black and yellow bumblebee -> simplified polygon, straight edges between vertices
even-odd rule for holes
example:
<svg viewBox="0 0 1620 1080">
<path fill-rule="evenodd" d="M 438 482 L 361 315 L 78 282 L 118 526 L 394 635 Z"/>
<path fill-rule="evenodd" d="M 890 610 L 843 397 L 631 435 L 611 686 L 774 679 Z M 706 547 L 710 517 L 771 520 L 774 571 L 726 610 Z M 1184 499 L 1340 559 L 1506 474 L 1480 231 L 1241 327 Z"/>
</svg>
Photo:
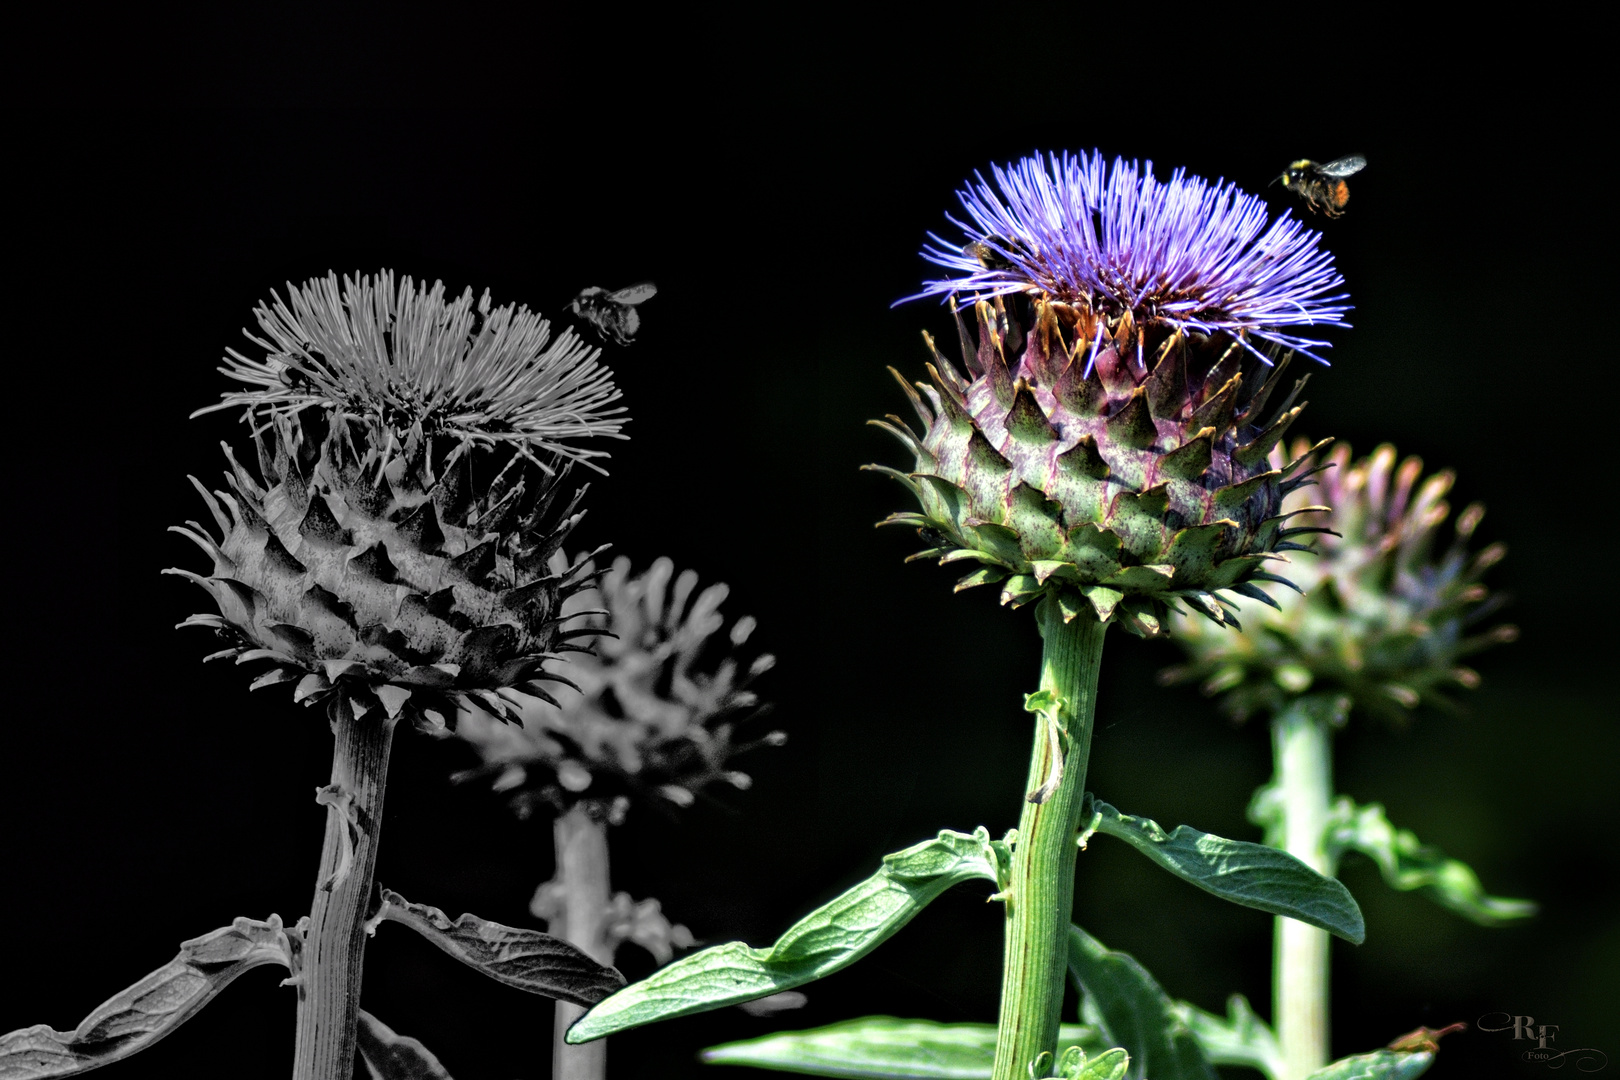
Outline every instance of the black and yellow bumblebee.
<svg viewBox="0 0 1620 1080">
<path fill-rule="evenodd" d="M 1303 198 L 1307 207 L 1314 212 L 1319 211 L 1332 219 L 1342 215 L 1349 196 L 1346 178 L 1362 170 L 1366 165 L 1366 159 L 1360 155 L 1349 155 L 1324 164 L 1307 159 L 1293 161 L 1278 178 L 1286 189 L 1294 192 Z"/>
</svg>

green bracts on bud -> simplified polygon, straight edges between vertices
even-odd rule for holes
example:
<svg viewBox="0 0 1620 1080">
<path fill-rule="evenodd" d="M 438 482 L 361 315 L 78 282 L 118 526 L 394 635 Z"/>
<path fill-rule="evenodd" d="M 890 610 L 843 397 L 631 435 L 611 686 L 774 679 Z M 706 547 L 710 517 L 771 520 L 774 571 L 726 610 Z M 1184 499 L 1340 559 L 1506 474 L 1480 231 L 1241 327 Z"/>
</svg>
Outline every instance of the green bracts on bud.
<svg viewBox="0 0 1620 1080">
<path fill-rule="evenodd" d="M 1301 463 L 1275 464 L 1268 457 L 1304 405 L 1294 406 L 1303 378 L 1267 426 L 1258 423 L 1285 366 L 1279 362 L 1251 393 L 1240 369 L 1248 351 L 1234 340 L 1135 325 L 1128 313 L 1112 321 L 1083 307 L 1045 299 L 977 302 L 977 339 L 957 315 L 967 379 L 935 349 L 929 383 L 902 383 L 924 427 L 920 436 L 896 416 L 878 424 L 898 437 L 916 457 L 909 473 L 872 465 L 902 481 L 918 497 L 920 512 L 894 514 L 883 523 L 914 525 L 930 547 L 912 557 L 978 564 L 956 587 L 1001 584 L 1003 603 L 1019 606 L 1051 592 L 1069 620 L 1087 604 L 1102 621 L 1114 619 L 1141 637 L 1159 635 L 1167 607 L 1179 599 L 1217 623 L 1237 624 L 1226 591 L 1250 597 L 1260 582 L 1283 580 L 1263 570 L 1268 561 L 1289 561 L 1278 552 L 1287 537 L 1282 498 L 1307 480 L 1297 474 Z"/>
<path fill-rule="evenodd" d="M 1257 710 L 1278 712 L 1301 694 L 1326 694 L 1391 721 L 1403 720 L 1421 702 L 1448 705 L 1447 690 L 1477 686 L 1480 677 L 1461 662 L 1470 654 L 1518 636 L 1512 625 L 1475 629 L 1499 604 L 1482 582 L 1483 574 L 1506 554 L 1499 542 L 1471 551 L 1468 544 L 1483 516 L 1483 507 L 1474 503 L 1457 516 L 1450 544 L 1436 552 L 1438 535 L 1451 510 L 1445 499 L 1455 479 L 1449 470 L 1423 477 L 1422 461 L 1412 456 L 1398 464 L 1395 448 L 1383 445 L 1367 458 L 1352 461 L 1350 448 L 1341 444 L 1323 459 L 1311 454 L 1307 469 L 1321 476 L 1314 496 L 1327 505 L 1307 518 L 1309 525 L 1290 532 L 1298 539 L 1314 538 L 1316 557 L 1299 563 L 1292 576 L 1300 591 L 1266 590 L 1243 608 L 1246 631 L 1214 634 L 1194 620 L 1173 620 L 1169 633 L 1188 653 L 1188 663 L 1163 672 L 1164 682 L 1199 681 L 1207 694 L 1222 695 L 1226 711 L 1241 720 Z M 1285 501 L 1285 510 L 1305 501 L 1296 495 Z M 1296 458 L 1309 452 L 1300 442 L 1291 451 Z M 1273 451 L 1273 463 L 1283 460 L 1281 448 Z"/>
</svg>

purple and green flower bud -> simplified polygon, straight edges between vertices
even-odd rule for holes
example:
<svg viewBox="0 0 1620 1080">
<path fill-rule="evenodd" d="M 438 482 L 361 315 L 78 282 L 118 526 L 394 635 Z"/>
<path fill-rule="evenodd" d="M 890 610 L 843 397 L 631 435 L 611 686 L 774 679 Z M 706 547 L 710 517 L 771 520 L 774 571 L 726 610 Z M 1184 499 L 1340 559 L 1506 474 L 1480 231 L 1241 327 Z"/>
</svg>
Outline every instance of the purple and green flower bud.
<svg viewBox="0 0 1620 1080">
<path fill-rule="evenodd" d="M 929 283 L 921 296 L 976 293 L 974 330 L 957 315 L 964 367 L 957 369 L 934 347 L 928 383 L 902 383 L 922 424 L 917 432 L 895 416 L 883 423 L 915 456 L 910 471 L 888 470 L 916 494 L 920 511 L 893 515 L 885 522 L 914 525 L 929 547 L 917 556 L 977 565 L 956 587 L 1000 584 L 1003 602 L 1017 606 L 1050 593 L 1069 619 L 1084 609 L 1144 636 L 1156 635 L 1178 599 L 1218 623 L 1236 623 L 1231 595 L 1253 596 L 1292 537 L 1282 499 L 1305 481 L 1299 461 L 1274 463 L 1270 455 L 1304 405 L 1294 405 L 1305 379 L 1271 409 L 1289 350 L 1310 352 L 1326 343 L 1298 336 L 1297 327 L 1342 323 L 1341 282 L 1316 234 L 1285 215 L 1272 223 L 1258 198 L 1178 173 L 1162 185 L 1137 164 L 1057 155 L 995 170 L 999 193 L 982 181 L 960 195 L 971 219 L 959 249 L 938 238 L 923 254 L 959 275 Z"/>
<path fill-rule="evenodd" d="M 1478 686 L 1479 675 L 1461 662 L 1472 653 L 1518 636 L 1514 626 L 1479 627 L 1500 606 L 1501 594 L 1492 595 L 1480 579 L 1506 552 L 1499 542 L 1474 551 L 1468 545 L 1485 512 L 1475 503 L 1459 514 L 1444 550 L 1436 550 L 1451 508 L 1444 499 L 1455 480 L 1450 470 L 1423 477 L 1422 461 L 1412 456 L 1398 464 L 1394 447 L 1382 445 L 1369 457 L 1352 462 L 1350 448 L 1341 445 L 1323 459 L 1311 458 L 1307 468 L 1319 474 L 1317 498 L 1327 507 L 1310 515 L 1310 527 L 1318 532 L 1314 557 L 1296 562 L 1288 575 L 1302 593 L 1271 587 L 1242 606 L 1243 631 L 1214 634 L 1195 620 L 1172 619 L 1169 634 L 1188 654 L 1188 663 L 1164 671 L 1164 682 L 1199 681 L 1207 694 L 1221 696 L 1225 710 L 1240 721 L 1257 711 L 1275 713 L 1303 693 L 1332 693 L 1373 715 L 1399 723 L 1422 703 L 1450 707 L 1449 690 Z M 1284 509 L 1303 509 L 1304 497 L 1293 494 Z M 1293 449 L 1296 456 L 1308 449 L 1302 442 Z"/>
</svg>

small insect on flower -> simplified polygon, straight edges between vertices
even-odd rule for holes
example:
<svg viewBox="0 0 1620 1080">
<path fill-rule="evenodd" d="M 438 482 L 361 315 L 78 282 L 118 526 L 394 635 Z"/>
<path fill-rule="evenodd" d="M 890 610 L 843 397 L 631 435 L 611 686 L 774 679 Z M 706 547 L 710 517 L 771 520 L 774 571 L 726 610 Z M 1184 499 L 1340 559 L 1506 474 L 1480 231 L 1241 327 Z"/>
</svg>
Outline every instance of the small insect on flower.
<svg viewBox="0 0 1620 1080">
<path fill-rule="evenodd" d="M 629 345 L 640 324 L 640 316 L 635 307 L 656 295 L 656 286 L 650 282 L 644 282 L 610 293 L 600 287 L 587 287 L 571 302 L 569 311 L 591 326 L 603 341 L 623 346 Z"/>
<path fill-rule="evenodd" d="M 1358 172 L 1366 166 L 1366 159 L 1359 155 L 1348 155 L 1323 165 L 1308 159 L 1295 160 L 1274 182 L 1281 181 L 1286 189 L 1294 192 L 1303 198 L 1307 207 L 1314 212 L 1319 211 L 1331 218 L 1341 217 L 1350 194 L 1345 178 Z"/>
<path fill-rule="evenodd" d="M 975 260 L 987 271 L 1008 271 L 1017 268 L 1012 256 L 1022 256 L 1026 254 L 1025 248 L 1019 242 L 997 235 L 989 235 L 980 240 L 973 241 L 961 247 L 962 253 Z"/>
</svg>

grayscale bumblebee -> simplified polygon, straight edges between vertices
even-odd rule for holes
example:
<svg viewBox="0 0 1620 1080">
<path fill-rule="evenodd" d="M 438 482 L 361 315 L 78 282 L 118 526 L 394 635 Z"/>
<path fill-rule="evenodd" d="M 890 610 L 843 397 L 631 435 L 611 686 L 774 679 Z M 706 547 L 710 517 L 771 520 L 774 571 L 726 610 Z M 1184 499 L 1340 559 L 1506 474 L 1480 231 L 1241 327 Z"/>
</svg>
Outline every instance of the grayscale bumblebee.
<svg viewBox="0 0 1620 1080">
<path fill-rule="evenodd" d="M 1293 161 L 1273 183 L 1280 180 L 1285 188 L 1301 196 L 1305 201 L 1306 206 L 1314 212 L 1319 211 L 1332 219 L 1342 215 L 1349 196 L 1346 178 L 1362 170 L 1366 165 L 1366 159 L 1359 155 L 1349 155 L 1324 164 L 1305 159 Z"/>
<path fill-rule="evenodd" d="M 610 341 L 621 346 L 629 345 L 640 324 L 640 316 L 635 307 L 656 295 L 656 286 L 650 282 L 644 282 L 610 293 L 600 287 L 587 287 L 571 302 L 569 310 L 583 321 L 589 324 L 604 342 Z"/>
</svg>

